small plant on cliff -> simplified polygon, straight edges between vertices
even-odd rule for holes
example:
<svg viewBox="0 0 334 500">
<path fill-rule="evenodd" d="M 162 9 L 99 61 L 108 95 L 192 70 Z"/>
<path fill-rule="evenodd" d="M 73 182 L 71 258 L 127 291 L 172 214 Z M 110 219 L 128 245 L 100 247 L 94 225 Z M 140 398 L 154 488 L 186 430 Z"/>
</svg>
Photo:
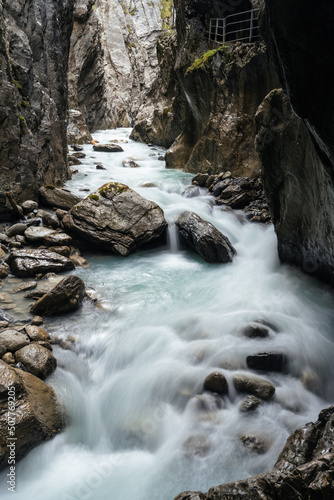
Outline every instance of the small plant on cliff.
<svg viewBox="0 0 334 500">
<path fill-rule="evenodd" d="M 217 49 L 213 49 L 208 51 L 201 56 L 201 57 L 196 59 L 190 67 L 186 70 L 186 74 L 190 73 L 190 72 L 203 68 L 207 62 L 209 62 L 217 53 L 221 52 L 225 55 L 229 54 L 229 49 L 227 46 L 223 45 Z"/>
</svg>

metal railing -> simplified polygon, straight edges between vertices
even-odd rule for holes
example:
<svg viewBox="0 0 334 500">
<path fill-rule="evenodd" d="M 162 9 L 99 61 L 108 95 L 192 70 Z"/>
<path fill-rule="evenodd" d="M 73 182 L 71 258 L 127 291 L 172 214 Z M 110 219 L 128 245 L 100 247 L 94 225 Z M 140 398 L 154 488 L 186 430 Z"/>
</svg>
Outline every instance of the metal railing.
<svg viewBox="0 0 334 500">
<path fill-rule="evenodd" d="M 224 44 L 227 42 L 235 42 L 240 41 L 245 43 L 249 43 L 260 39 L 258 21 L 259 9 L 252 9 L 247 11 L 241 12 L 236 14 L 232 14 L 222 19 L 218 18 L 214 18 L 210 19 L 209 31 L 208 34 L 209 40 L 219 44 Z"/>
</svg>

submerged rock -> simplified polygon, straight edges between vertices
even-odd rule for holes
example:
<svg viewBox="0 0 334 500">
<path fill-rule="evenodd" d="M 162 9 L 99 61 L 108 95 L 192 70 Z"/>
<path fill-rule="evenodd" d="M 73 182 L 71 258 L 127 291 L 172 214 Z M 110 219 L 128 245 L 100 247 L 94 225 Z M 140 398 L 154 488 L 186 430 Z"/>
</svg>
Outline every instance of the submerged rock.
<svg viewBox="0 0 334 500">
<path fill-rule="evenodd" d="M 140 164 L 139 166 L 135 161 L 131 160 L 124 160 L 122 163 L 123 167 L 128 168 L 140 168 Z"/>
<path fill-rule="evenodd" d="M 173 500 L 187 500 L 191 499 L 198 500 L 258 500 L 262 499 L 271 500 L 277 499 L 286 500 L 290 499 L 299 500 L 307 499 L 311 500 L 332 499 L 334 475 L 334 405 L 321 411 L 317 422 L 304 425 L 290 435 L 274 467 L 270 472 L 254 476 L 250 478 L 213 487 L 207 493 L 195 492 L 183 492 Z"/>
<path fill-rule="evenodd" d="M 61 281 L 50 291 L 41 297 L 31 308 L 31 313 L 35 315 L 50 316 L 71 312 L 76 310 L 81 305 L 85 292 L 85 286 L 81 278 L 71 275 Z"/>
<path fill-rule="evenodd" d="M 25 250 L 13 250 L 8 257 L 7 261 L 10 266 L 12 273 L 19 277 L 25 277 L 34 276 L 39 273 L 44 274 L 48 272 L 63 272 L 74 269 L 73 263 L 67 258 L 57 253 L 44 249 L 39 249 L 37 250 L 31 249 Z"/>
<path fill-rule="evenodd" d="M 137 250 L 140 246 L 165 235 L 167 227 L 163 212 L 159 206 L 141 196 L 124 184 L 112 182 L 104 185 L 74 207 L 70 211 L 63 219 L 63 225 L 69 232 L 114 253 L 125 256 Z"/>
<path fill-rule="evenodd" d="M 226 378 L 223 374 L 218 372 L 214 372 L 207 376 L 203 384 L 203 390 L 224 395 L 228 394 L 228 384 Z"/>
<path fill-rule="evenodd" d="M 233 378 L 233 383 L 237 391 L 254 395 L 262 399 L 267 400 L 271 398 L 275 392 L 275 387 L 268 381 L 262 378 L 256 377 L 252 377 L 245 375 L 235 375 Z"/>
<path fill-rule="evenodd" d="M 221 233 L 210 223 L 202 219 L 194 213 L 188 212 L 183 212 L 176 220 L 175 222 L 179 229 L 181 234 L 187 245 L 194 249 L 206 262 L 213 263 L 225 263 L 232 262 L 235 250 L 227 237 Z"/>
<path fill-rule="evenodd" d="M 286 371 L 288 364 L 288 360 L 287 356 L 283 353 L 279 352 L 264 352 L 251 355 L 247 356 L 246 360 L 248 368 L 256 370 L 265 371 L 283 372 Z"/>
<path fill-rule="evenodd" d="M 12 367 L 0 360 L 0 427 L 4 429 L 8 427 L 8 392 L 13 386 L 15 389 L 15 412 L 17 416 L 15 423 L 15 452 L 17 460 L 21 458 L 38 444 L 54 436 L 63 427 L 62 415 L 54 393 L 53 389 L 34 375 Z M 7 440 L 8 436 L 6 432 L 1 432 L 0 437 L 0 471 L 8 465 L 8 458 L 10 451 Z"/>
</svg>

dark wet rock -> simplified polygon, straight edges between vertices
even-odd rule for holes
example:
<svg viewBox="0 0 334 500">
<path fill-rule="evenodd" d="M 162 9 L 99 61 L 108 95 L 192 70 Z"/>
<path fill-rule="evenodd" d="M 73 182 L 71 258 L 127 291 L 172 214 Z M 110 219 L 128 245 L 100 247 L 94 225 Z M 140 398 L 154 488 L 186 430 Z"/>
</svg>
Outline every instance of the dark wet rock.
<svg viewBox="0 0 334 500">
<path fill-rule="evenodd" d="M 189 186 L 183 191 L 182 196 L 186 197 L 187 198 L 191 198 L 196 197 L 200 195 L 200 191 L 198 187 L 196 186 Z"/>
<path fill-rule="evenodd" d="M 36 343 L 32 343 L 28 345 L 15 352 L 15 356 L 16 362 L 21 363 L 24 365 L 28 372 L 42 379 L 44 379 L 52 373 L 56 369 L 57 363 L 56 359 L 49 350 L 43 347 Z"/>
<path fill-rule="evenodd" d="M 30 292 L 29 292 L 24 295 L 24 298 L 29 299 L 37 300 L 44 296 L 46 292 L 42 290 L 34 290 Z"/>
<path fill-rule="evenodd" d="M 70 165 L 81 165 L 82 163 L 77 157 L 73 155 L 69 155 L 68 158 L 68 162 L 69 160 Z"/>
<path fill-rule="evenodd" d="M 255 411 L 261 403 L 260 399 L 253 395 L 249 395 L 251 396 L 246 397 L 241 403 L 239 407 L 239 411 L 243 413 L 247 413 Z"/>
<path fill-rule="evenodd" d="M 255 396 L 265 400 L 270 399 L 274 395 L 275 391 L 275 387 L 268 381 L 264 379 L 257 377 L 253 377 L 245 375 L 235 375 L 233 378 L 233 383 L 237 391 L 243 393 L 247 393 Z"/>
<path fill-rule="evenodd" d="M 22 292 L 34 289 L 37 285 L 37 282 L 35 281 L 29 281 L 31 282 L 26 282 L 19 285 L 14 288 L 11 292 L 13 294 Z"/>
<path fill-rule="evenodd" d="M 23 235 L 27 228 L 27 225 L 23 223 L 16 223 L 8 228 L 6 231 L 6 235 L 10 238 L 11 238 L 17 235 Z"/>
<path fill-rule="evenodd" d="M 203 384 L 203 390 L 215 393 L 222 395 L 227 395 L 228 393 L 228 384 L 225 376 L 221 373 L 217 372 L 214 372 L 209 375 L 206 378 Z"/>
<path fill-rule="evenodd" d="M 79 152 L 75 152 L 70 156 L 72 156 L 79 159 L 84 159 L 86 156 L 86 154 L 81 151 Z"/>
<path fill-rule="evenodd" d="M 6 329 L 0 333 L 0 346 L 6 351 L 14 352 L 28 345 L 30 341 L 26 334 L 25 334 L 13 329 Z"/>
<path fill-rule="evenodd" d="M 258 436 L 243 436 L 242 435 L 241 440 L 245 448 L 250 451 L 259 454 L 263 454 L 267 452 L 269 448 L 269 444 L 265 439 Z"/>
<path fill-rule="evenodd" d="M 28 325 L 24 328 L 28 336 L 31 341 L 45 341 L 49 342 L 51 339 L 50 335 L 49 335 L 45 329 L 39 326 L 30 324 L 32 325 Z"/>
<path fill-rule="evenodd" d="M 193 177 L 192 182 L 195 185 L 197 185 L 201 187 L 205 187 L 207 179 L 208 179 L 209 175 L 208 173 L 203 173 L 199 172 Z"/>
<path fill-rule="evenodd" d="M 25 200 L 21 205 L 24 213 L 27 214 L 28 214 L 38 209 L 38 203 L 32 200 Z"/>
<path fill-rule="evenodd" d="M 56 214 L 49 213 L 49 212 L 45 210 L 39 209 L 36 215 L 41 218 L 44 225 L 50 227 L 54 229 L 56 229 L 60 227 L 60 220 L 57 216 Z"/>
<path fill-rule="evenodd" d="M 12 273 L 20 277 L 25 277 L 34 276 L 39 273 L 44 274 L 48 272 L 54 272 L 59 273 L 74 269 L 74 267 L 71 261 L 67 258 L 59 254 L 50 251 L 46 249 L 40 249 L 36 250 L 30 249 L 25 250 L 13 250 L 8 257 L 7 261 L 10 266 Z"/>
<path fill-rule="evenodd" d="M 157 184 L 153 182 L 144 182 L 146 183 L 142 183 L 140 186 L 140 187 L 151 188 L 157 187 Z"/>
<path fill-rule="evenodd" d="M 2 265 L 0 265 L 0 278 L 1 280 L 6 278 L 8 275 L 8 270 L 6 266 Z"/>
<path fill-rule="evenodd" d="M 60 222 L 61 220 L 62 222 L 63 217 L 69 212 L 67 210 L 59 209 L 56 210 L 56 215 Z M 89 189 L 88 190 L 89 192 Z"/>
<path fill-rule="evenodd" d="M 122 163 L 123 167 L 128 168 L 140 168 L 140 164 L 139 166 L 135 161 L 131 160 L 124 160 Z"/>
<path fill-rule="evenodd" d="M 273 323 L 264 319 L 258 319 L 254 322 L 267 327 L 273 331 L 273 332 L 277 333 L 279 332 L 279 328 Z"/>
<path fill-rule="evenodd" d="M 76 268 L 77 267 L 85 267 L 85 268 L 89 267 L 89 263 L 88 262 L 84 257 L 77 255 L 71 255 L 69 258 Z"/>
<path fill-rule="evenodd" d="M 63 219 L 63 227 L 72 234 L 112 252 L 125 256 L 137 250 L 140 246 L 166 235 L 167 224 L 162 211 L 156 204 L 142 197 L 124 184 L 112 182 L 104 185 L 74 207 Z"/>
<path fill-rule="evenodd" d="M 202 219 L 194 213 L 188 212 L 183 212 L 177 219 L 175 222 L 179 229 L 181 234 L 187 245 L 196 251 L 206 262 L 213 263 L 225 263 L 232 262 L 235 251 L 229 240 L 210 223 Z"/>
<path fill-rule="evenodd" d="M 116 144 L 94 144 L 93 147 L 94 151 L 101 152 L 108 152 L 113 153 L 118 152 L 122 152 L 124 151 L 122 147 Z"/>
<path fill-rule="evenodd" d="M 252 325 L 248 325 L 242 330 L 242 334 L 246 337 L 251 338 L 265 338 L 269 336 L 269 329 L 264 326 L 254 324 Z"/>
<path fill-rule="evenodd" d="M 58 283 L 53 289 L 38 300 L 31 308 L 31 313 L 35 315 L 50 316 L 62 314 L 74 311 L 80 306 L 84 296 L 85 290 L 85 285 L 81 278 L 79 278 L 73 275 L 70 275 Z"/>
<path fill-rule="evenodd" d="M 101 164 L 97 164 L 96 167 L 97 170 L 106 170 L 106 168 Z"/>
<path fill-rule="evenodd" d="M 193 456 L 198 456 L 202 457 L 206 456 L 209 451 L 211 447 L 211 443 L 207 437 L 202 435 L 195 435 L 189 437 L 183 444 L 183 450 L 186 455 Z"/>
<path fill-rule="evenodd" d="M 0 321 L 2 322 L 4 321 L 9 323 L 13 321 L 13 318 L 7 313 L 1 309 L 0 310 Z"/>
<path fill-rule="evenodd" d="M 37 341 L 36 343 L 41 346 L 50 351 L 51 353 L 53 350 L 53 348 L 50 342 L 44 341 Z"/>
<path fill-rule="evenodd" d="M 82 200 L 81 198 L 69 192 L 62 189 L 59 189 L 51 185 L 47 185 L 49 186 L 44 186 L 40 188 L 39 192 L 41 200 L 45 205 L 65 210 L 69 210 L 76 204 Z"/>
<path fill-rule="evenodd" d="M 248 368 L 261 371 L 286 372 L 288 365 L 288 360 L 287 356 L 283 353 L 279 352 L 264 352 L 251 355 L 247 356 L 246 360 Z"/>
<path fill-rule="evenodd" d="M 72 237 L 62 231 L 54 231 L 52 232 L 47 234 L 43 239 L 44 244 L 48 246 L 55 246 L 62 247 L 66 246 L 71 245 L 72 241 Z"/>
<path fill-rule="evenodd" d="M 41 316 L 34 316 L 32 320 L 31 321 L 31 325 L 35 326 L 39 326 L 43 324 L 44 322 L 43 317 Z"/>
<path fill-rule="evenodd" d="M 69 257 L 71 253 L 71 248 L 68 246 L 50 246 L 49 249 L 51 251 L 57 253 L 66 257 Z"/>
<path fill-rule="evenodd" d="M 73 148 L 71 149 L 77 152 L 81 152 L 83 151 L 83 147 L 75 144 L 73 144 L 69 147 Z"/>
</svg>

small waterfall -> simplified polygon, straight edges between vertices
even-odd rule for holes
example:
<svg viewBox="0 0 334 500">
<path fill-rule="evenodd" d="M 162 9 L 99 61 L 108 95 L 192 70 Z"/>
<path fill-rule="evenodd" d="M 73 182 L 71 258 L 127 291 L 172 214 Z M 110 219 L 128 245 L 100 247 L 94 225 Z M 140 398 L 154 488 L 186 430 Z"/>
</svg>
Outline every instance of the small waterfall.
<svg viewBox="0 0 334 500">
<path fill-rule="evenodd" d="M 175 254 L 176 253 L 180 250 L 180 246 L 179 231 L 175 223 L 176 222 L 170 222 L 168 225 L 168 247 L 171 253 Z"/>
</svg>

